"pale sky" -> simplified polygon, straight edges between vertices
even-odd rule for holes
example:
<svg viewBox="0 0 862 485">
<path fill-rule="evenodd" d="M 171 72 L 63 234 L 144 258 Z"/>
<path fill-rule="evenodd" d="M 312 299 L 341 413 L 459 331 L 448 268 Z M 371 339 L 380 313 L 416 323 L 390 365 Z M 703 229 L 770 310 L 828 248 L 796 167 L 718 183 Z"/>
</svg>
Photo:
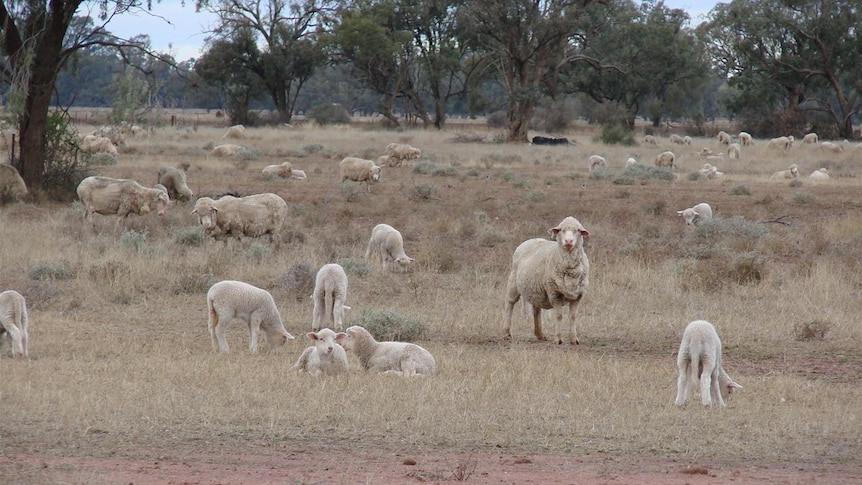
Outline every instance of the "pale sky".
<svg viewBox="0 0 862 485">
<path fill-rule="evenodd" d="M 187 0 L 185 6 L 181 6 L 181 0 L 162 0 L 159 4 L 154 1 L 153 10 L 148 14 L 127 14 L 113 19 L 107 27 L 111 32 L 120 37 L 126 38 L 145 33 L 150 36 L 153 49 L 158 51 L 171 53 L 177 61 L 182 61 L 201 56 L 200 50 L 209 31 L 215 25 L 215 16 L 207 12 L 195 12 L 193 0 Z M 666 7 L 681 8 L 690 14 L 692 26 L 696 26 L 703 20 L 702 16 L 714 7 L 718 0 L 664 0 Z"/>
</svg>

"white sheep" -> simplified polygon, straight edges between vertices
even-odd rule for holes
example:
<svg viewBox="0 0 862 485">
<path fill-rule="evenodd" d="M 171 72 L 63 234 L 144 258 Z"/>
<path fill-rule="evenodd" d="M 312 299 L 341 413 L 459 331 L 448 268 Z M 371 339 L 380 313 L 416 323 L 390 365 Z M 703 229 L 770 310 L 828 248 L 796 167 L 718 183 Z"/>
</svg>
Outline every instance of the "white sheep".
<svg viewBox="0 0 862 485">
<path fill-rule="evenodd" d="M 174 200 L 187 201 L 194 197 L 194 192 L 189 188 L 187 184 L 185 171 L 174 167 L 167 166 L 161 168 L 158 173 L 158 183 L 165 187 L 170 198 Z"/>
<path fill-rule="evenodd" d="M 406 376 L 426 375 L 436 372 L 436 362 L 431 353 L 422 347 L 413 343 L 388 341 L 377 342 L 368 330 L 360 326 L 354 325 L 345 330 L 346 336 L 339 341 L 345 350 L 353 352 L 358 358 L 362 367 L 370 372 L 377 373 L 398 374 Z"/>
<path fill-rule="evenodd" d="M 732 143 L 728 145 L 727 153 L 729 159 L 739 159 L 741 155 L 741 148 L 739 143 Z"/>
<path fill-rule="evenodd" d="M 538 238 L 530 239 L 520 244 L 513 253 L 511 268 L 507 281 L 507 301 L 505 318 L 504 337 L 508 340 L 512 338 L 511 324 L 514 305 L 523 297 L 524 301 L 532 306 L 534 329 L 534 334 L 538 340 L 545 340 L 542 329 L 541 309 L 552 309 L 550 318 L 555 324 L 555 337 L 557 343 L 562 343 L 561 327 L 563 319 L 563 307 L 568 305 L 569 340 L 571 344 L 579 344 L 575 323 L 576 311 L 589 285 L 589 261 L 583 247 L 590 234 L 579 221 L 573 217 L 566 217 L 556 226 L 548 230 L 553 240 Z"/>
<path fill-rule="evenodd" d="M 120 146 L 125 145 L 125 135 L 126 131 L 123 126 L 107 125 L 91 132 L 93 136 L 108 138 L 114 146 Z"/>
<path fill-rule="evenodd" d="M 843 152 L 844 148 L 841 144 L 826 141 L 819 144 L 822 150 L 834 153 L 839 153 Z"/>
<path fill-rule="evenodd" d="M 372 256 L 376 256 L 377 264 L 381 266 L 385 269 L 392 263 L 401 271 L 406 271 L 410 263 L 415 262 L 414 258 L 407 256 L 403 246 L 403 239 L 400 232 L 390 225 L 386 224 L 378 224 L 372 230 L 366 251 L 365 258 L 370 261 Z"/>
<path fill-rule="evenodd" d="M 683 139 L 683 144 L 689 146 L 691 145 L 693 141 L 691 137 L 689 136 L 684 136 Z"/>
<path fill-rule="evenodd" d="M 588 165 L 590 173 L 591 172 L 599 168 L 607 168 L 607 162 L 605 158 L 599 155 L 591 155 L 588 160 Z"/>
<path fill-rule="evenodd" d="M 239 124 L 240 125 L 234 125 L 229 127 L 226 131 L 222 138 L 233 138 L 240 139 L 246 137 L 246 129 L 243 125 Z"/>
<path fill-rule="evenodd" d="M 116 147 L 109 138 L 96 135 L 87 135 L 82 139 L 81 149 L 87 153 L 108 153 L 112 155 L 117 155 L 118 151 Z"/>
<path fill-rule="evenodd" d="M 684 145 L 685 143 L 684 138 L 679 135 L 675 134 L 671 134 L 669 138 L 669 141 L 674 144 Z"/>
<path fill-rule="evenodd" d="M 8 290 L 0 293 L 0 337 L 4 340 L 11 340 L 11 352 L 13 357 L 29 357 L 29 340 L 28 315 L 25 298 L 15 290 Z"/>
<path fill-rule="evenodd" d="M 286 161 L 280 164 L 268 165 L 262 169 L 262 176 L 269 178 L 273 178 L 275 177 L 292 179 L 305 180 L 307 177 L 304 171 L 293 168 L 292 164 Z"/>
<path fill-rule="evenodd" d="M 222 144 L 214 147 L 211 153 L 213 156 L 220 157 L 231 157 L 236 155 L 241 151 L 245 150 L 245 147 L 239 145 L 233 144 Z"/>
<path fill-rule="evenodd" d="M 810 179 L 815 180 L 828 180 L 830 177 L 827 168 L 819 168 L 811 173 L 809 176 Z"/>
<path fill-rule="evenodd" d="M 775 172 L 770 178 L 770 180 L 777 179 L 794 179 L 798 178 L 799 172 L 797 164 L 792 164 L 788 169 Z"/>
<path fill-rule="evenodd" d="M 741 146 L 749 146 L 753 145 L 753 139 L 752 137 L 749 133 L 742 131 L 738 134 L 738 139 Z"/>
<path fill-rule="evenodd" d="M 710 205 L 706 203 L 699 203 L 699 204 L 681 211 L 677 211 L 677 214 L 684 219 L 687 225 L 697 225 L 712 219 L 713 214 Z"/>
<path fill-rule="evenodd" d="M 343 320 L 345 311 L 351 308 L 345 305 L 347 299 L 348 281 L 347 275 L 342 266 L 334 263 L 322 265 L 317 273 L 312 297 L 314 305 L 313 310 L 312 330 L 317 331 L 331 322 L 331 327 L 339 331 L 343 329 Z"/>
<path fill-rule="evenodd" d="M 718 141 L 720 144 L 729 145 L 731 142 L 731 136 L 723 130 L 718 132 L 717 137 Z"/>
<path fill-rule="evenodd" d="M 249 350 L 255 352 L 258 346 L 259 332 L 263 330 L 265 339 L 271 348 L 282 347 L 288 341 L 295 338 L 285 330 L 278 308 L 272 296 L 268 291 L 240 281 L 224 280 L 212 285 L 207 293 L 208 325 L 214 350 L 225 352 L 230 351 L 225 335 L 227 326 L 234 320 L 239 320 L 247 325 L 250 337 Z"/>
<path fill-rule="evenodd" d="M 390 143 L 386 148 L 388 158 L 387 161 L 387 165 L 391 167 L 402 166 L 403 161 L 417 159 L 422 155 L 421 149 L 413 147 L 407 144 L 395 143 Z"/>
<path fill-rule="evenodd" d="M 702 157 L 709 157 L 713 155 L 715 153 L 708 147 L 703 147 L 699 154 Z"/>
<path fill-rule="evenodd" d="M 669 151 L 666 151 L 659 154 L 655 159 L 655 165 L 659 167 L 667 167 L 672 169 L 675 168 L 675 156 L 673 152 Z"/>
<path fill-rule="evenodd" d="M 339 344 L 348 334 L 341 332 L 337 333 L 327 327 L 317 332 L 310 332 L 306 335 L 313 341 L 314 345 L 306 348 L 301 354 L 292 369 L 307 373 L 315 376 L 322 375 L 334 375 L 348 373 L 349 365 L 345 349 Z"/>
<path fill-rule="evenodd" d="M 268 235 L 276 250 L 280 247 L 282 229 L 287 218 L 288 208 L 286 202 L 278 195 L 271 193 L 265 193 L 241 197 L 236 197 L 228 195 L 215 200 L 209 197 L 201 197 L 196 202 L 192 214 L 198 215 L 200 223 L 203 227 L 206 234 L 217 240 L 222 240 L 226 242 L 228 235 L 241 240 L 244 237 L 259 237 Z"/>
<path fill-rule="evenodd" d="M 100 176 L 90 176 L 81 181 L 77 187 L 77 194 L 85 208 L 84 219 L 94 225 L 94 214 L 108 215 L 117 214 L 117 226 L 122 227 L 129 214 L 146 215 L 154 208 L 159 216 L 163 216 L 167 211 L 169 200 L 168 194 L 159 189 L 145 187 L 133 180 L 112 178 Z"/>
<path fill-rule="evenodd" d="M 20 200 L 29 193 L 26 185 L 16 168 L 11 165 L 4 163 L 0 163 L 0 205 L 6 201 Z"/>
<path fill-rule="evenodd" d="M 701 402 L 705 406 L 717 405 L 724 406 L 727 399 L 736 388 L 743 388 L 729 377 L 722 367 L 721 341 L 713 325 L 705 320 L 696 320 L 689 323 L 685 328 L 678 353 L 677 364 L 679 371 L 676 402 L 677 407 L 684 405 L 696 381 L 700 383 Z"/>
<path fill-rule="evenodd" d="M 817 144 L 819 140 L 819 138 L 817 134 L 812 132 L 807 134 L 803 136 L 802 141 L 803 144 Z"/>
<path fill-rule="evenodd" d="M 713 179 L 718 178 L 724 175 L 724 173 L 719 171 L 717 167 L 709 163 L 705 163 L 702 167 L 698 172 L 705 176 L 709 179 Z"/>
<path fill-rule="evenodd" d="M 794 140 L 794 136 L 782 136 L 771 139 L 768 143 L 767 148 L 774 149 L 790 150 L 793 146 Z"/>
<path fill-rule="evenodd" d="M 646 145 L 657 146 L 657 142 L 655 137 L 652 135 L 645 135 L 643 140 L 643 144 Z"/>
<path fill-rule="evenodd" d="M 630 157 L 625 161 L 625 165 L 626 167 L 637 164 L 637 160 L 633 157 Z"/>
<path fill-rule="evenodd" d="M 365 182 L 367 186 L 368 193 L 371 193 L 371 184 L 379 182 L 382 175 L 382 167 L 376 165 L 373 161 L 354 157 L 345 157 L 339 164 L 341 183 L 347 180 L 355 181 L 360 183 Z"/>
</svg>

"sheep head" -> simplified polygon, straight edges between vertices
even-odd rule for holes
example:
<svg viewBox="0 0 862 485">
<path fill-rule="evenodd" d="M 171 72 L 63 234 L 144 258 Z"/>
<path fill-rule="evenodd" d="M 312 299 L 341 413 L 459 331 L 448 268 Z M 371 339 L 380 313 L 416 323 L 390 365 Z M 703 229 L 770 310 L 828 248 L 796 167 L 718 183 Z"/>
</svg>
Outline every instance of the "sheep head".
<svg viewBox="0 0 862 485">
<path fill-rule="evenodd" d="M 567 217 L 555 227 L 548 230 L 551 235 L 553 240 L 557 241 L 566 251 L 570 252 L 576 247 L 581 246 L 578 240 L 589 241 L 589 232 L 581 224 L 578 220 L 573 217 Z"/>
</svg>

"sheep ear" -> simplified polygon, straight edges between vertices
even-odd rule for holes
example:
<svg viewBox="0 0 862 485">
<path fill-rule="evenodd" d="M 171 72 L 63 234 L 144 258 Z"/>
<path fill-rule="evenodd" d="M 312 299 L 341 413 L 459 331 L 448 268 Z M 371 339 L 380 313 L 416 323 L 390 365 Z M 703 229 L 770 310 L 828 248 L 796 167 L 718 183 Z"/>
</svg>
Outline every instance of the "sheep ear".
<svg viewBox="0 0 862 485">
<path fill-rule="evenodd" d="M 336 342 L 340 342 L 347 337 L 347 334 L 343 332 L 340 332 L 336 334 L 335 338 Z"/>
<path fill-rule="evenodd" d="M 190 213 L 193 214 L 197 214 L 197 210 L 196 208 Z"/>
<path fill-rule="evenodd" d="M 308 338 L 309 338 L 312 340 L 318 340 L 318 335 L 314 332 L 310 332 L 306 334 Z"/>
<path fill-rule="evenodd" d="M 585 229 L 581 229 L 580 232 L 582 236 L 585 240 L 588 240 L 590 236 L 590 235 L 589 231 Z"/>
<path fill-rule="evenodd" d="M 548 230 L 548 232 L 555 240 L 556 235 L 560 232 L 561 229 L 559 227 L 555 227 Z"/>
<path fill-rule="evenodd" d="M 680 216 L 682 216 L 684 211 L 677 211 L 677 214 Z"/>
<path fill-rule="evenodd" d="M 736 388 L 741 389 L 744 387 L 733 381 L 732 381 L 728 383 L 728 387 L 731 388 Z"/>
</svg>

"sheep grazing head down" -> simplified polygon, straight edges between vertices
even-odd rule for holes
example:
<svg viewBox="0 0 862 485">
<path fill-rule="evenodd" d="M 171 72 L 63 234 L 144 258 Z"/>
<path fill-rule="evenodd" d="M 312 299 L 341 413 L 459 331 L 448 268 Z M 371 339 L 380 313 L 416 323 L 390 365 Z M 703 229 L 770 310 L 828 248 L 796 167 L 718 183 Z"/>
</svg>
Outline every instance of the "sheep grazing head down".
<svg viewBox="0 0 862 485">
<path fill-rule="evenodd" d="M 573 217 L 567 217 L 555 227 L 548 230 L 551 235 L 553 240 L 558 241 L 566 251 L 571 252 L 577 247 L 581 247 L 584 241 L 589 241 L 589 231 L 584 228 L 578 220 Z"/>
</svg>

